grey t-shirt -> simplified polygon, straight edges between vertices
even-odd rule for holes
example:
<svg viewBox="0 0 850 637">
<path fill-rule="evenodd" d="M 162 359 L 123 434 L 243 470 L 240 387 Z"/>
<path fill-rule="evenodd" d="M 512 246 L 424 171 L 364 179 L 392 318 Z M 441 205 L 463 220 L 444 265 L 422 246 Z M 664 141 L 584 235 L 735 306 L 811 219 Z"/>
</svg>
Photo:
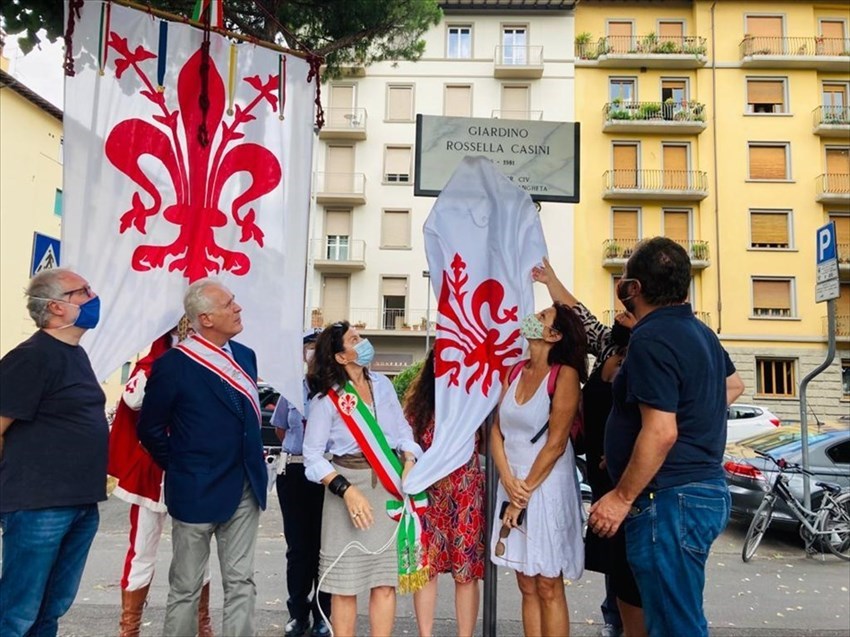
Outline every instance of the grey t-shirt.
<svg viewBox="0 0 850 637">
<path fill-rule="evenodd" d="M 105 396 L 95 376 L 85 350 L 58 340 L 43 331 L 39 331 L 5 355 L 0 361 L 0 415 L 15 419 L 4 435 L 4 447 L 0 463 L 0 512 L 7 512 L 89 504 L 105 500 L 108 430 L 105 414 Z"/>
</svg>

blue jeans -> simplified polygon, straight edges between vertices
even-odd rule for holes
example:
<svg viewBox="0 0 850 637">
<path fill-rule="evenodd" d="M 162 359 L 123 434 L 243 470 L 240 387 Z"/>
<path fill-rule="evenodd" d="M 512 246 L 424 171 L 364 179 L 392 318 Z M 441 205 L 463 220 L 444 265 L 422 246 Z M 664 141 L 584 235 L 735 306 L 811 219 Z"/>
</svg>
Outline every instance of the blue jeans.
<svg viewBox="0 0 850 637">
<path fill-rule="evenodd" d="M 88 554 L 99 524 L 99 513 L 97 503 L 79 506 L 17 511 L 0 514 L 0 526 L 3 530 L 3 565 L 0 577 L 0 634 L 4 637 L 54 637 L 58 631 L 58 619 L 68 611 L 77 593 Z"/>
<path fill-rule="evenodd" d="M 708 637 L 708 628 L 703 609 L 703 593 L 705 582 L 705 565 L 711 545 L 728 523 L 731 501 L 724 479 L 692 483 L 660 490 L 639 496 L 625 524 L 627 555 L 641 594 L 646 628 L 650 637 Z"/>
</svg>

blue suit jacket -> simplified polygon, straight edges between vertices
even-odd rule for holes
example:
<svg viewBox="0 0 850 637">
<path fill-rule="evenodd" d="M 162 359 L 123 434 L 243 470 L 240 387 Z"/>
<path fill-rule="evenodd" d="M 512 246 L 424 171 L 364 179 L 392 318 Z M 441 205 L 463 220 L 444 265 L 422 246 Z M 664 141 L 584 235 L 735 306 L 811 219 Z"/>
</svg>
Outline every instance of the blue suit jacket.
<svg viewBox="0 0 850 637">
<path fill-rule="evenodd" d="M 176 519 L 190 523 L 221 523 L 231 519 L 240 501 L 246 478 L 261 508 L 265 510 L 268 480 L 263 453 L 260 424 L 247 398 L 239 394 L 243 416 L 238 416 L 238 409 L 232 398 L 225 390 L 223 380 L 178 350 L 169 350 L 154 363 L 147 385 L 138 425 L 139 440 L 165 472 L 165 500 L 169 513 Z M 256 358 L 253 350 L 230 340 L 233 357 L 246 373 L 256 380 Z"/>
</svg>

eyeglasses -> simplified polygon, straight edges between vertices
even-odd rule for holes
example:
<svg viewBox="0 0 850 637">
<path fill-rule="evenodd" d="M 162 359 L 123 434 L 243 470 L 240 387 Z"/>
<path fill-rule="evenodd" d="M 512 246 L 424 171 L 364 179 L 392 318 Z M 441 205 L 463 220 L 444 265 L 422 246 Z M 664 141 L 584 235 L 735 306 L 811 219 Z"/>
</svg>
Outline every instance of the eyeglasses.
<svg viewBox="0 0 850 637">
<path fill-rule="evenodd" d="M 500 538 L 495 547 L 495 553 L 496 557 L 503 558 L 506 551 L 506 546 L 504 542 L 511 532 L 512 528 L 506 525 L 502 525 L 499 534 L 499 538 Z M 519 527 L 514 527 L 520 532 L 524 534 L 526 533 Z"/>
<path fill-rule="evenodd" d="M 75 289 L 68 291 L 62 292 L 59 296 L 66 296 L 71 297 L 78 293 L 85 293 L 87 297 L 92 297 L 93 293 L 92 289 L 90 285 L 85 285 L 85 286 Z"/>
</svg>

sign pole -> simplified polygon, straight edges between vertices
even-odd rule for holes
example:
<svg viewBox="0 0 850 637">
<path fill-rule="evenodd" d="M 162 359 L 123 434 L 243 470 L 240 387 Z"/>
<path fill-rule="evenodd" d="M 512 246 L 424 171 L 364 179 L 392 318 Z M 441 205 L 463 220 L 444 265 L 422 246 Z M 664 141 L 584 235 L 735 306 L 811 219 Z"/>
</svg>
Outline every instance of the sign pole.
<svg viewBox="0 0 850 637">
<path fill-rule="evenodd" d="M 802 379 L 800 385 L 801 458 L 804 471 L 810 470 L 809 460 L 807 399 L 806 394 L 809 382 L 829 367 L 835 358 L 836 342 L 836 333 L 835 300 L 840 294 L 837 253 L 836 229 L 833 221 L 816 230 L 816 284 L 815 297 L 817 303 L 827 301 L 827 330 L 828 346 L 825 360 Z M 811 488 L 810 475 L 803 473 L 803 498 L 805 507 L 811 510 Z"/>
</svg>

